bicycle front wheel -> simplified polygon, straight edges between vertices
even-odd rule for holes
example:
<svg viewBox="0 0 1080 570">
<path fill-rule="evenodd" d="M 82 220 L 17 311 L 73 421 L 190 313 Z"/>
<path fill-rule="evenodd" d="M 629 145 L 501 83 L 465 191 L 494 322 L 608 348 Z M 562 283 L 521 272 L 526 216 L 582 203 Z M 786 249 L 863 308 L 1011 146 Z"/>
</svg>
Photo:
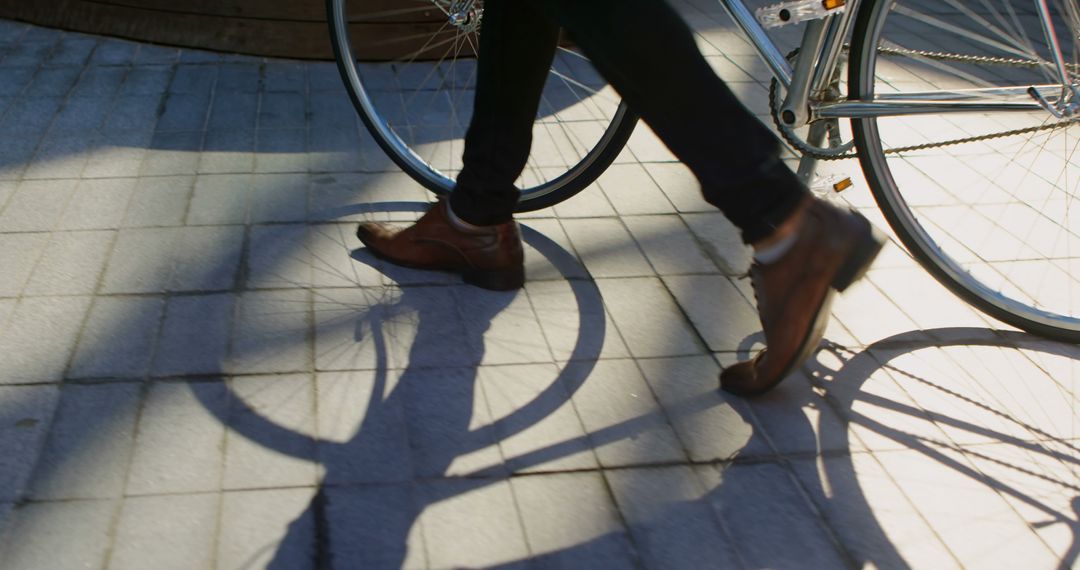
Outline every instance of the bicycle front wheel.
<svg viewBox="0 0 1080 570">
<path fill-rule="evenodd" d="M 1080 75 L 1080 11 L 1075 0 L 1048 0 L 1049 12 L 1069 80 L 1063 82 L 1035 0 L 886 0 L 862 3 L 854 31 L 849 72 L 850 99 L 870 102 L 892 100 L 950 102 L 944 111 L 853 120 L 853 132 L 864 173 L 883 214 L 906 247 L 939 281 L 981 310 L 1009 324 L 1034 333 L 1071 342 L 1080 342 L 1080 202 L 1080 112 L 1060 118 L 1037 104 L 1028 87 L 1062 109 L 1079 98 L 1065 83 L 1075 86 Z M 958 112 L 958 104 L 977 102 L 981 105 Z"/>
<path fill-rule="evenodd" d="M 450 192 L 461 166 L 461 157 L 475 93 L 476 55 L 483 18 L 483 0 L 327 0 L 327 11 L 335 57 L 347 89 L 359 115 L 378 144 L 398 166 L 425 187 L 438 194 Z M 584 189 L 604 171 L 621 151 L 636 124 L 636 118 L 577 49 L 560 44 L 545 86 L 539 112 L 534 125 L 532 150 L 526 167 L 517 183 L 521 193 L 517 211 L 529 211 L 553 205 Z"/>
</svg>

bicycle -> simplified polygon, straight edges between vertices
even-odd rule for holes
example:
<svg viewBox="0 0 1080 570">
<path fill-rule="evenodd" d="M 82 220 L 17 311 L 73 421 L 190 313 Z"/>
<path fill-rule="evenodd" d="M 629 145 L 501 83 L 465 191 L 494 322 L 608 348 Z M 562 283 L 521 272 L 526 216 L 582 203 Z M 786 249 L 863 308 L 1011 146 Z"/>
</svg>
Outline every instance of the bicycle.
<svg viewBox="0 0 1080 570">
<path fill-rule="evenodd" d="M 1080 7 L 1073 0 L 795 0 L 751 10 L 743 0 L 719 0 L 773 74 L 769 108 L 781 136 L 803 156 L 799 173 L 808 178 L 819 161 L 856 157 L 879 208 L 905 247 L 934 277 L 967 302 L 1007 324 L 1054 339 L 1080 343 L 1080 299 L 1072 298 L 1080 268 L 1080 217 L 1071 215 L 1072 191 L 1080 189 Z M 449 192 L 457 168 L 471 96 L 476 41 L 484 14 L 482 0 L 326 0 L 332 41 L 340 72 L 359 115 L 380 146 L 405 172 L 436 193 Z M 562 45 L 553 66 L 535 131 L 534 153 L 521 180 L 520 212 L 554 205 L 586 187 L 615 159 L 633 130 L 636 117 L 602 81 L 572 45 Z M 761 22 L 784 25 L 805 21 L 800 49 L 784 56 Z M 377 54 L 379 61 L 357 61 L 365 47 L 400 47 L 396 56 Z M 384 42 L 364 34 L 380 23 L 401 30 Z"/>
</svg>

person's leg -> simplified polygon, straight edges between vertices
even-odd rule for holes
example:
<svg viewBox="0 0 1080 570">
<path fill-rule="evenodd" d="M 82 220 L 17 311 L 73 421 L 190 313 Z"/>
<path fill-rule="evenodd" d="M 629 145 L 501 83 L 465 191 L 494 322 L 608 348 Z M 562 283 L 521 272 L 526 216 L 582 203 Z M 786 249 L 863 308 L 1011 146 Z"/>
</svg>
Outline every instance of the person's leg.
<svg viewBox="0 0 1080 570">
<path fill-rule="evenodd" d="M 484 5 L 477 70 L 477 88 L 472 118 L 466 135 L 462 169 L 450 199 L 451 208 L 463 221 L 482 226 L 503 223 L 511 220 L 519 195 L 514 183 L 526 165 L 532 141 L 532 131 L 543 87 L 557 46 L 559 27 L 528 3 L 521 0 L 488 0 Z"/>
<path fill-rule="evenodd" d="M 744 240 L 750 244 L 764 238 L 793 213 L 807 192 L 794 174 L 780 161 L 778 140 L 741 103 L 707 63 L 682 17 L 665 2 L 654 0 L 530 0 L 566 28 L 594 65 L 682 162 L 699 178 L 705 199 L 720 209 L 743 233 Z"/>
<path fill-rule="evenodd" d="M 486 289 L 507 290 L 520 288 L 524 281 L 523 253 L 520 234 L 512 216 L 520 193 L 514 183 L 526 165 L 532 141 L 532 130 L 543 86 L 557 45 L 558 27 L 529 3 L 518 0 L 488 0 L 484 6 L 477 75 L 477 90 L 472 119 L 466 135 L 463 170 L 449 199 L 441 201 L 412 226 L 402 229 L 366 221 L 358 226 L 357 236 L 375 256 L 396 264 L 425 269 L 446 270 L 460 273 L 466 282 Z"/>
<path fill-rule="evenodd" d="M 831 296 L 860 277 L 883 244 L 864 217 L 811 198 L 805 187 L 779 159 L 779 142 L 739 101 L 705 61 L 683 19 L 664 0 L 529 0 L 563 25 L 609 82 L 699 180 L 705 197 L 742 230 L 743 239 L 756 249 L 751 276 L 767 346 L 755 359 L 726 368 L 720 378 L 722 389 L 749 396 L 771 389 L 808 357 L 819 344 L 826 326 Z"/>
</svg>

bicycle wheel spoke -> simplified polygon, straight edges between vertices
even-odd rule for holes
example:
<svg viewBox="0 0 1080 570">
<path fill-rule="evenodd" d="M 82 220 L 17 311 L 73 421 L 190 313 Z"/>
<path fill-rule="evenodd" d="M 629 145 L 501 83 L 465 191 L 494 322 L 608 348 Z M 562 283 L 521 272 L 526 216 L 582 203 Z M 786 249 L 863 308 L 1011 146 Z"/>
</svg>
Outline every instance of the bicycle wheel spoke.
<svg viewBox="0 0 1080 570">
<path fill-rule="evenodd" d="M 1079 198 L 1080 120 L 1058 117 L 1032 104 L 1032 111 L 955 113 L 939 116 L 882 117 L 857 123 L 864 165 L 880 202 L 905 243 L 940 277 L 995 316 L 1050 332 L 1080 335 L 1080 284 L 1073 269 L 1080 269 L 1080 226 L 1073 202 Z M 908 93 L 946 98 L 973 89 L 995 89 L 995 96 L 1034 103 L 1024 92 L 1033 85 L 1055 105 L 1069 103 L 1066 89 L 1053 89 L 1061 83 L 1035 3 L 1000 0 L 893 0 L 876 9 L 865 47 L 859 47 L 860 91 L 898 96 Z M 1078 70 L 1078 22 L 1072 0 L 1052 2 L 1051 18 L 1069 70 Z"/>
</svg>

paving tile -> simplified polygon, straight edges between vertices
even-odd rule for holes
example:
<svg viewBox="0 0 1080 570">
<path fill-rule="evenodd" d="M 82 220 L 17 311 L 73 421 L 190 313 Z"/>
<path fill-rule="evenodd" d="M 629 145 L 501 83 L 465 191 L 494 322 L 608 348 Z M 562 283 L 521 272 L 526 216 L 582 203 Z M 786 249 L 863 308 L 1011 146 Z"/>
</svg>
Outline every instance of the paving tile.
<svg viewBox="0 0 1080 570">
<path fill-rule="evenodd" d="M 199 159 L 198 170 L 200 174 L 240 174 L 252 172 L 254 168 L 255 160 L 254 154 L 255 138 L 254 130 L 209 130 L 206 135 L 202 152 Z"/>
<path fill-rule="evenodd" d="M 102 128 L 104 132 L 114 132 L 137 131 L 150 132 L 156 127 L 159 113 L 163 103 L 163 98 L 160 91 L 156 90 L 150 93 L 141 93 L 119 96 L 113 99 L 114 103 L 110 112 L 104 122 Z"/>
<path fill-rule="evenodd" d="M 176 93 L 171 93 L 163 100 L 159 109 L 156 127 L 157 131 L 198 131 L 206 128 L 207 118 L 209 112 L 211 98 L 209 93 L 190 94 Z"/>
<path fill-rule="evenodd" d="M 34 76 L 32 81 L 21 95 L 29 97 L 63 97 L 70 91 L 83 71 L 83 67 L 71 66 L 60 67 L 42 68 Z"/>
<path fill-rule="evenodd" d="M 120 179 L 84 179 L 80 181 L 56 229 L 67 230 L 119 229 L 122 225 L 128 204 L 135 191 L 136 180 L 128 178 Z"/>
<path fill-rule="evenodd" d="M 331 127 L 315 129 L 314 125 L 310 127 L 308 146 L 308 167 L 310 172 L 350 172 L 362 169 L 367 161 L 379 160 L 371 155 L 365 156 L 366 152 L 362 148 L 361 137 L 354 119 L 344 122 L 346 126 L 342 127 L 340 122 Z"/>
<path fill-rule="evenodd" d="M 118 234 L 109 263 L 103 279 L 102 291 L 106 293 L 151 293 L 162 292 L 168 289 L 177 242 L 181 239 L 181 230 L 177 228 L 122 230 Z"/>
<path fill-rule="evenodd" d="M 77 336 L 85 314 L 90 304 L 90 299 L 81 297 L 35 297 L 22 299 L 9 316 L 6 328 L 0 332 L 0 353 L 5 355 L 0 371 L 0 383 L 33 382 L 55 382 L 61 379 L 75 345 Z"/>
<path fill-rule="evenodd" d="M 54 234 L 53 240 L 49 243 L 37 265 L 23 293 L 29 295 L 86 295 L 95 293 L 114 239 L 114 232 L 66 232 Z"/>
<path fill-rule="evenodd" d="M 0 118 L 0 129 L 8 133 L 24 135 L 40 134 L 46 130 L 51 123 L 56 113 L 62 105 L 63 97 L 35 97 L 18 99 L 11 105 L 4 116 Z"/>
<path fill-rule="evenodd" d="M 17 570 L 47 568 L 103 568 L 109 541 L 109 531 L 116 507 L 114 501 L 97 500 L 38 503 L 28 504 L 16 510 L 6 536 L 0 556 L 6 569 Z"/>
<path fill-rule="evenodd" d="M 223 485 L 224 489 L 249 489 L 256 488 L 313 486 L 316 482 L 315 445 L 311 435 L 316 434 L 314 392 L 314 383 L 309 375 L 274 375 L 237 378 L 230 381 L 233 396 L 229 403 L 228 424 L 230 429 L 226 432 Z M 266 427 L 267 421 L 284 428 L 289 436 L 279 435 Z"/>
<path fill-rule="evenodd" d="M 556 361 L 579 360 L 591 360 L 599 358 L 627 358 L 631 355 L 610 317 L 605 310 L 599 290 L 592 281 L 530 281 L 526 283 L 526 290 L 548 345 Z"/>
<path fill-rule="evenodd" d="M 662 275 L 694 273 L 714 273 L 718 271 L 717 267 L 707 255 L 695 236 L 690 232 L 680 217 L 672 215 L 662 216 L 642 216 L 624 217 L 623 221 L 655 270 Z"/>
<path fill-rule="evenodd" d="M 217 542 L 217 563 L 221 568 L 276 567 L 314 570 L 316 565 L 314 516 L 309 506 L 314 493 L 309 489 L 281 489 L 223 493 L 220 537 Z"/>
<path fill-rule="evenodd" d="M 141 166 L 140 176 L 187 175 L 196 173 L 202 146 L 202 132 L 196 131 L 159 131 L 154 134 L 152 141 Z"/>
<path fill-rule="evenodd" d="M 690 275 L 686 276 L 664 276 L 663 281 L 674 296 L 677 302 L 712 351 L 733 351 L 744 349 L 748 339 L 760 331 L 761 327 L 757 312 L 754 307 L 743 295 L 728 277 L 719 275 Z"/>
<path fill-rule="evenodd" d="M 50 128 L 50 133 L 65 132 L 77 137 L 87 131 L 94 131 L 102 125 L 112 105 L 112 99 L 105 97 L 74 97 L 69 99 L 63 109 L 59 112 Z"/>
<path fill-rule="evenodd" d="M 770 451 L 744 401 L 718 390 L 719 367 L 713 359 L 707 356 L 649 359 L 640 360 L 639 365 L 650 388 L 655 395 L 683 447 L 692 461 L 700 462 L 732 459 L 736 456 Z"/>
<path fill-rule="evenodd" d="M 638 276 L 653 275 L 652 269 L 624 226 L 618 219 L 604 218 L 583 220 L 563 220 L 562 224 L 576 251 L 591 275 L 596 278 Z"/>
<path fill-rule="evenodd" d="M 228 397 L 224 385 L 219 382 L 202 382 L 185 383 L 159 382 L 151 385 L 139 417 L 139 425 L 125 493 L 129 495 L 175 493 L 214 492 L 221 490 L 223 467 L 223 447 L 226 429 L 219 419 L 227 415 Z"/>
<path fill-rule="evenodd" d="M 259 92 L 261 63 L 237 63 L 226 63 L 219 66 L 218 80 L 215 86 L 215 99 L 224 94 L 231 94 L 236 93 L 253 94 Z"/>
<path fill-rule="evenodd" d="M 488 291 L 469 286 L 451 287 L 454 305 L 462 308 L 461 314 L 465 329 L 465 337 L 470 345 L 471 351 L 479 355 L 481 364 L 508 364 L 550 362 L 552 356 L 526 292 L 500 292 Z"/>
<path fill-rule="evenodd" d="M 230 373 L 257 373 L 307 371 L 311 369 L 313 362 L 309 337 L 311 318 L 311 297 L 308 291 L 258 291 L 246 292 L 238 296 L 238 305 L 227 366 Z"/>
<path fill-rule="evenodd" d="M 824 457 L 818 460 L 795 460 L 791 464 L 798 479 L 856 565 L 880 567 L 912 567 L 959 568 L 956 560 L 933 530 L 919 514 L 916 507 L 897 485 L 875 456 L 870 454 L 853 454 L 849 456 Z"/>
<path fill-rule="evenodd" d="M 228 175 L 205 175 L 197 177 L 186 219 L 187 225 L 207 225 L 242 224 L 246 222 L 251 195 L 251 176 L 244 174 L 230 174 Z"/>
<path fill-rule="evenodd" d="M 100 40 L 92 37 L 76 35 L 70 35 L 63 38 L 49 55 L 45 64 L 51 66 L 81 66 L 86 63 L 91 53 L 99 46 Z"/>
<path fill-rule="evenodd" d="M 403 404 L 403 390 L 399 389 L 400 372 L 384 370 L 322 373 L 317 375 L 318 400 L 317 429 L 319 435 L 318 456 L 325 472 L 324 482 L 332 485 L 370 483 L 404 482 L 413 479 L 413 463 Z"/>
<path fill-rule="evenodd" d="M 31 162 L 23 173 L 23 177 L 28 180 L 45 179 L 72 179 L 80 176 L 88 159 L 87 155 L 91 148 L 93 140 L 92 135 L 82 133 L 74 135 L 53 130 L 42 140 Z"/>
<path fill-rule="evenodd" d="M 0 419 L 0 502 L 8 503 L 21 501 L 30 482 L 30 477 L 37 462 L 50 427 L 59 396 L 59 389 L 55 386 L 22 386 L 8 387 L 0 386 L 0 400 L 4 406 Z M 0 521 L 0 529 L 4 526 Z"/>
<path fill-rule="evenodd" d="M 118 100 L 128 96 L 147 95 L 159 95 L 165 92 L 168 86 L 172 72 L 171 66 L 140 63 L 132 68 L 126 77 L 118 96 Z M 150 46 L 144 45 L 140 53 L 149 53 Z"/>
<path fill-rule="evenodd" d="M 427 368 L 405 370 L 399 377 L 396 390 L 402 391 L 403 405 L 416 475 L 421 478 L 429 478 L 480 473 L 486 476 L 501 475 L 504 471 L 504 460 L 497 445 L 498 435 L 490 428 L 482 428 L 493 421 L 482 390 L 476 387 L 476 370 L 469 368 Z"/>
<path fill-rule="evenodd" d="M 919 328 L 887 297 L 871 283 L 861 281 L 852 286 L 833 302 L 833 316 L 848 329 L 860 344 L 868 345 L 895 335 L 907 333 Z"/>
<path fill-rule="evenodd" d="M 0 275 L 0 296 L 7 297 L 15 297 L 21 294 L 32 273 L 34 268 L 49 242 L 49 233 L 24 233 L 22 234 L 0 234 L 0 266 L 4 267 L 4 271 Z"/>
<path fill-rule="evenodd" d="M 198 494 L 149 497 L 133 497 L 125 500 L 120 512 L 116 533 L 116 545 L 110 556 L 109 568 L 126 569 L 138 569 L 150 567 L 165 569 L 184 569 L 196 567 L 209 567 L 214 557 L 214 544 L 219 510 L 220 496 L 216 494 Z"/>
<path fill-rule="evenodd" d="M 648 385 L 632 360 L 606 360 L 596 362 L 587 380 L 571 396 L 574 406 L 588 434 L 601 465 L 610 467 L 686 461 L 686 455 L 663 410 L 656 401 Z M 570 363 L 567 368 L 588 366 L 592 363 Z"/>
<path fill-rule="evenodd" d="M 967 471 L 970 467 L 966 460 L 949 452 L 942 452 L 935 459 L 917 451 L 898 451 L 876 454 L 887 472 L 904 475 L 897 477 L 897 484 L 916 506 L 921 514 L 963 566 L 975 567 L 989 565 L 1013 566 L 1017 564 L 1049 567 L 1058 563 L 1050 549 L 1031 531 L 1029 526 L 1003 498 L 1000 493 L 975 473 Z"/>
<path fill-rule="evenodd" d="M 118 383 L 93 386 L 68 385 L 62 388 L 59 404 L 43 451 L 34 474 L 30 494 L 33 499 L 115 498 L 121 496 L 134 437 L 134 432 L 140 389 L 139 385 Z"/>
<path fill-rule="evenodd" d="M 119 132 L 103 132 L 98 138 L 94 146 L 94 152 L 89 155 L 82 174 L 83 179 L 94 178 L 117 178 L 121 177 L 130 178 L 137 176 L 151 136 L 149 131 L 121 131 Z"/>
<path fill-rule="evenodd" d="M 355 226 L 351 224 L 327 224 L 323 225 L 310 225 L 306 243 L 296 255 L 303 255 L 311 269 L 312 283 L 317 287 L 353 287 L 382 285 L 388 280 L 380 270 L 385 267 L 384 263 L 376 260 L 368 253 L 362 253 L 357 250 L 362 247 L 355 233 Z"/>
<path fill-rule="evenodd" d="M 315 291 L 316 370 L 350 370 L 359 369 L 470 365 L 479 362 L 476 343 L 469 340 L 457 309 L 451 303 L 451 293 L 444 288 L 431 287 L 321 289 Z"/>
<path fill-rule="evenodd" d="M 0 142 L 0 152 L 3 156 L 3 162 L 0 168 L 0 179 L 11 181 L 21 180 L 22 173 L 30 162 L 37 149 L 42 133 L 38 132 L 15 138 L 8 138 Z"/>
<path fill-rule="evenodd" d="M 796 479 L 788 469 L 774 463 L 738 464 L 723 467 L 703 466 L 696 470 L 708 490 L 707 501 L 720 517 L 736 548 L 749 567 L 770 568 L 840 567 L 845 565 L 845 556 L 820 517 L 797 485 Z M 784 548 L 776 548 L 775 544 L 759 539 L 765 534 L 780 532 L 784 537 Z"/>
<path fill-rule="evenodd" d="M 257 131 L 256 140 L 255 171 L 259 173 L 287 173 L 308 172 L 306 137 L 306 130 L 298 128 L 283 128 L 281 129 L 261 129 Z"/>
<path fill-rule="evenodd" d="M 556 279 L 584 278 L 588 275 L 585 269 L 577 259 L 569 240 L 559 221 L 555 219 L 528 219 L 521 227 L 523 234 L 526 278 L 528 282 L 533 282 Z"/>
<path fill-rule="evenodd" d="M 530 555 L 509 482 L 504 480 L 493 482 L 479 488 L 475 482 L 445 480 L 422 485 L 421 490 L 429 505 L 420 516 L 419 523 L 423 530 L 430 564 L 434 567 L 493 566 L 525 559 Z"/>
<path fill-rule="evenodd" d="M 176 65 L 172 80 L 168 89 L 170 93 L 193 94 L 208 93 L 212 89 L 218 74 L 218 68 L 213 66 L 190 64 Z"/>
<path fill-rule="evenodd" d="M 262 130 L 273 129 L 303 128 L 306 123 L 306 116 L 305 112 L 306 102 L 303 94 L 291 92 L 267 92 L 262 95 L 259 106 L 258 128 Z"/>
<path fill-rule="evenodd" d="M 906 268 L 891 268 L 873 269 L 869 275 L 869 280 L 879 288 L 897 306 L 923 330 L 953 328 L 985 328 L 988 322 L 961 300 L 949 292 L 921 268 L 908 267 Z"/>
<path fill-rule="evenodd" d="M 140 46 L 136 43 L 128 41 L 116 39 L 104 39 L 95 49 L 91 58 L 92 63 L 98 65 L 115 65 L 119 66 L 131 63 L 137 50 Z"/>
<path fill-rule="evenodd" d="M 643 163 L 662 162 L 674 162 L 678 160 L 671 152 L 659 139 L 655 133 L 645 123 L 639 123 L 635 129 L 627 145 L 638 161 Z"/>
<path fill-rule="evenodd" d="M 0 81 L 0 95 L 9 96 L 16 96 L 23 92 L 27 86 L 33 81 L 37 71 L 35 68 L 26 67 L 24 68 L 5 68 L 4 72 L 4 76 Z"/>
<path fill-rule="evenodd" d="M 591 218 L 615 215 L 615 210 L 599 186 L 592 184 L 574 197 L 555 206 L 554 210 L 561 219 L 573 218 Z"/>
<path fill-rule="evenodd" d="M 135 59 L 136 69 L 144 67 L 148 64 L 159 64 L 174 63 L 177 59 L 179 55 L 179 50 L 173 47 L 144 44 L 140 44 L 139 48 L 135 55 Z"/>
<path fill-rule="evenodd" d="M 172 226 L 182 225 L 192 196 L 195 178 L 191 176 L 170 176 L 168 177 L 151 177 L 138 179 L 137 185 L 124 220 L 125 227 Z"/>
<path fill-rule="evenodd" d="M 252 90 L 251 92 L 234 92 L 216 93 L 211 108 L 207 127 L 210 130 L 240 130 L 254 132 L 258 125 L 258 95 Z"/>
<path fill-rule="evenodd" d="M 252 182 L 252 197 L 250 207 L 250 218 L 253 223 L 266 222 L 299 222 L 307 220 L 307 200 L 308 176 L 299 174 L 263 174 L 254 176 Z"/>
<path fill-rule="evenodd" d="M 349 488 L 332 488 L 325 491 L 325 515 L 328 521 L 330 552 L 334 568 L 399 568 L 414 569 L 447 566 L 442 564 L 429 563 L 427 554 L 431 533 L 416 524 L 423 500 L 419 491 L 410 484 L 371 485 Z"/>
<path fill-rule="evenodd" d="M 668 291 L 660 280 L 653 278 L 636 278 L 632 279 L 600 279 L 597 284 L 603 296 L 605 305 L 610 312 L 618 331 L 632 354 L 639 358 L 700 354 L 704 350 L 695 332 L 685 318 Z"/>
<path fill-rule="evenodd" d="M 140 378 L 148 371 L 156 336 L 160 325 L 163 303 L 159 297 L 104 297 L 96 300 L 80 338 L 68 375 L 75 378 Z"/>
<path fill-rule="evenodd" d="M 231 289 L 235 285 L 243 248 L 243 226 L 217 226 L 204 228 L 194 227 L 185 227 L 179 233 L 179 241 L 172 253 L 175 261 L 169 287 L 174 291 L 203 291 Z"/>
<path fill-rule="evenodd" d="M 417 185 L 408 183 L 406 175 L 400 173 L 360 174 L 335 174 L 312 177 L 310 206 L 312 219 L 328 221 L 376 221 L 415 220 L 418 212 L 427 211 L 428 193 Z"/>
<path fill-rule="evenodd" d="M 741 565 L 730 539 L 704 498 L 705 492 L 691 468 L 684 466 L 678 467 L 612 470 L 604 472 L 634 543 L 639 559 L 646 568 L 677 567 L 691 568 L 720 567 L 727 568 Z"/>
<path fill-rule="evenodd" d="M 515 472 L 536 472 L 596 469 L 598 465 L 583 428 L 564 385 L 561 372 L 553 363 L 509 366 L 483 367 L 478 370 L 477 379 L 492 415 L 500 426 L 497 437 L 508 468 Z M 536 405 L 552 410 L 537 420 L 535 413 L 520 412 Z"/>
<path fill-rule="evenodd" d="M 306 248 L 310 231 L 305 225 L 263 225 L 253 226 L 250 232 L 246 261 L 246 285 L 250 288 L 297 288 L 310 286 L 312 282 L 312 260 Z"/>
<path fill-rule="evenodd" d="M 1069 491 L 1074 491 L 1076 476 L 1075 462 L 1070 466 L 1069 442 L 1059 439 L 1029 448 L 1009 443 L 1001 443 L 965 448 L 964 455 L 994 486 L 1034 531 L 1040 540 L 1048 546 L 1058 560 L 1067 560 L 1074 543 L 1074 534 L 1067 524 L 1045 524 L 1051 518 L 1066 518 L 1074 511 L 1075 495 Z"/>
<path fill-rule="evenodd" d="M 618 214 L 623 216 L 630 215 L 675 213 L 675 208 L 652 179 L 642 165 L 637 164 L 611 165 L 596 181 Z"/>
<path fill-rule="evenodd" d="M 35 67 L 45 60 L 56 46 L 56 38 L 42 39 L 34 41 L 29 41 L 25 36 L 23 40 L 13 45 L 4 58 L 3 64 L 6 67 L 30 66 Z"/>
<path fill-rule="evenodd" d="M 86 68 L 70 92 L 72 96 L 87 97 L 109 97 L 115 95 L 129 70 L 125 67 L 91 66 Z M 102 48 L 95 50 L 95 54 L 102 52 Z"/>
<path fill-rule="evenodd" d="M 512 478 L 511 485 L 521 514 L 532 562 L 539 567 L 631 567 L 635 565 L 636 555 L 602 476 L 596 473 L 568 473 L 531 477 Z"/>
<path fill-rule="evenodd" d="M 727 275 L 738 275 L 745 274 L 750 267 L 752 254 L 750 249 L 743 244 L 739 230 L 728 221 L 722 214 L 716 212 L 687 214 L 682 216 L 693 233 L 697 236 L 698 242 L 715 264 Z"/>
<path fill-rule="evenodd" d="M 21 231 L 48 231 L 53 229 L 59 222 L 62 213 L 73 193 L 76 184 L 75 180 L 23 181 L 9 200 L 0 217 L 0 225 L 6 232 Z"/>
<path fill-rule="evenodd" d="M 235 301 L 233 295 L 219 294 L 215 295 L 184 296 L 169 298 L 164 323 L 152 370 L 153 374 L 160 376 L 190 374 L 218 374 L 224 369 L 229 331 Z"/>
</svg>

